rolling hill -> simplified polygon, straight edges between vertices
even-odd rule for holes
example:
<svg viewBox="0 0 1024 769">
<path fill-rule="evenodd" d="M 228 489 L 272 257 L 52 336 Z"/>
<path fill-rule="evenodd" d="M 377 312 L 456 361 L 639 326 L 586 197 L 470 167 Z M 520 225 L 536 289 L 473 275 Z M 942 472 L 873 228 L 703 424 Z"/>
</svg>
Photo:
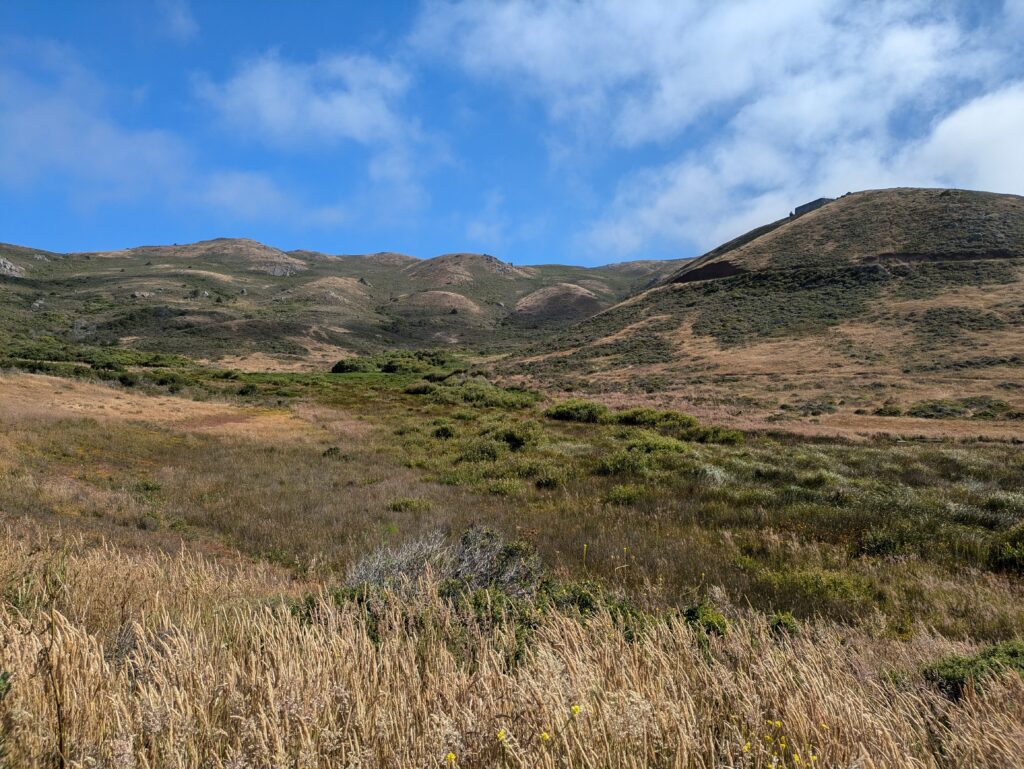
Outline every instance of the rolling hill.
<svg viewBox="0 0 1024 769">
<path fill-rule="evenodd" d="M 59 254 L 18 246 L 0 245 L 0 332 L 10 339 L 53 337 L 70 343 L 126 346 L 147 351 L 185 354 L 197 358 L 264 366 L 321 366 L 347 354 L 369 352 L 393 346 L 502 346 L 523 335 L 576 322 L 671 274 L 683 261 L 630 263 L 601 268 L 549 265 L 517 267 L 489 255 L 460 253 L 424 259 L 388 252 L 363 255 L 330 255 L 308 250 L 284 251 L 252 240 L 222 238 L 192 244 L 148 246 L 105 252 Z"/>
<path fill-rule="evenodd" d="M 1024 383 L 1024 197 L 957 190 L 892 189 L 848 194 L 813 211 L 763 226 L 686 264 L 656 286 L 555 335 L 501 368 L 503 374 L 567 391 L 637 395 L 743 423 L 773 424 L 797 421 L 843 432 L 869 432 L 888 429 L 896 418 L 926 433 L 932 417 L 959 420 L 963 431 L 991 432 L 996 424 L 1007 423 L 1006 431 L 1024 434 Z"/>
</svg>

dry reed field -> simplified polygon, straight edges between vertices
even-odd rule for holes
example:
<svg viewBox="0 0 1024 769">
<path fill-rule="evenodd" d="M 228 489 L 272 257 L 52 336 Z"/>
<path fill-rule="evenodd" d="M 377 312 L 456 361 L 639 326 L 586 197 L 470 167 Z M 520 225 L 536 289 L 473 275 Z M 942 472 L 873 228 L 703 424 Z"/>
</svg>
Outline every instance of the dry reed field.
<svg viewBox="0 0 1024 769">
<path fill-rule="evenodd" d="M 298 584 L 270 566 L 225 567 L 188 555 L 127 555 L 109 547 L 94 549 L 23 527 L 4 533 L 0 572 L 5 590 L 17 592 L 18 611 L 8 604 L 0 618 L 0 659 L 14 683 L 0 710 L 6 765 L 13 767 L 801 767 L 1019 767 L 1024 733 L 1024 680 L 1011 673 L 953 702 L 927 686 L 914 671 L 921 662 L 966 648 L 925 632 L 903 642 L 826 622 L 808 624 L 797 637 L 774 634 L 764 617 L 741 613 L 723 636 L 709 635 L 678 619 L 666 619 L 631 640 L 605 611 L 585 620 L 553 613 L 541 619 L 530 648 L 516 666 L 508 662 L 509 627 L 469 623 L 426 582 L 401 586 L 403 604 L 380 613 L 369 633 L 367 611 L 352 603 L 339 608 L 323 596 L 313 601 L 315 621 L 288 610 L 288 601 L 314 585 Z M 455 627 L 465 634 L 459 643 L 469 656 L 454 653 Z"/>
</svg>

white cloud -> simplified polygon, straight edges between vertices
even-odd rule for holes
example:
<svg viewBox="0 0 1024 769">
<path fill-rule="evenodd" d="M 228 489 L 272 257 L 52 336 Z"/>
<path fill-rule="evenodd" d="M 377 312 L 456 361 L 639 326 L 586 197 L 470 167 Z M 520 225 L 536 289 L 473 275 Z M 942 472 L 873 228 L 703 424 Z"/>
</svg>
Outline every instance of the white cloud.
<svg viewBox="0 0 1024 769">
<path fill-rule="evenodd" d="M 201 179 L 199 193 L 205 203 L 231 216 L 245 220 L 256 220 L 269 218 L 319 226 L 334 226 L 342 223 L 348 218 L 345 209 L 340 206 L 305 207 L 298 203 L 294 195 L 290 195 L 278 186 L 271 177 L 263 173 L 246 171 L 223 171 L 213 173 Z"/>
<path fill-rule="evenodd" d="M 77 62 L 69 49 L 42 41 L 9 41 L 0 57 L 0 169 L 0 185 L 22 191 L 51 185 L 63 191 L 74 206 L 88 210 L 114 202 L 150 202 L 177 209 L 205 206 L 229 218 L 252 220 L 271 218 L 322 226 L 337 225 L 344 217 L 344 210 L 333 206 L 319 207 L 305 205 L 300 197 L 283 189 L 270 177 L 259 172 L 231 170 L 201 170 L 193 149 L 178 136 L 165 130 L 128 128 L 117 119 L 113 104 L 117 98 Z"/>
<path fill-rule="evenodd" d="M 567 0 L 486 1 L 431 3 L 426 6 L 412 39 L 422 52 L 451 59 L 469 74 L 536 97 L 546 106 L 554 133 L 586 136 L 583 152 L 608 152 L 638 159 L 638 168 L 622 177 L 613 199 L 581 241 L 590 249 L 612 257 L 659 248 L 710 247 L 749 228 L 785 215 L 793 206 L 816 196 L 875 186 L 946 183 L 1020 192 L 1015 159 L 1000 165 L 1000 153 L 1021 156 L 1013 150 L 1017 95 L 1000 91 L 1021 65 L 1011 52 L 1021 44 L 1012 31 L 1022 18 L 1021 0 L 1008 0 L 1002 17 L 982 19 L 979 27 L 966 23 L 967 0 L 891 0 L 880 4 L 845 0 L 741 0 L 725 3 L 667 0 L 571 2 Z"/>
<path fill-rule="evenodd" d="M 323 56 L 310 63 L 290 61 L 272 52 L 243 63 L 231 77 L 218 83 L 204 77 L 196 82 L 199 95 L 213 108 L 226 128 L 278 150 L 321 153 L 351 145 L 364 154 L 368 186 L 362 193 L 363 203 L 376 203 L 379 210 L 366 213 L 378 219 L 422 207 L 427 198 L 420 181 L 427 169 L 446 159 L 445 151 L 402 111 L 402 101 L 410 88 L 411 77 L 402 66 L 369 56 L 336 54 Z"/>
<path fill-rule="evenodd" d="M 182 171 L 191 161 L 184 144 L 165 130 L 131 130 L 123 127 L 107 113 L 107 94 L 99 83 L 77 64 L 72 54 L 56 45 L 35 42 L 31 46 L 15 42 L 0 61 L 0 167 L 5 168 L 0 183 L 22 187 L 59 178 L 71 180 L 77 204 L 92 204 L 110 199 L 123 199 L 143 194 L 154 185 L 181 185 Z M 14 60 L 31 61 L 32 71 L 11 65 Z M 30 50 L 34 56 L 28 60 L 23 57 Z"/>
<path fill-rule="evenodd" d="M 909 174 L 932 175 L 936 183 L 1024 194 L 1024 80 L 967 103 L 940 121 L 925 141 L 908 149 L 900 160 Z"/>
<path fill-rule="evenodd" d="M 158 0 L 157 7 L 161 15 L 165 33 L 170 37 L 180 43 L 187 43 L 194 39 L 199 33 L 199 26 L 195 19 L 187 0 Z"/>
<path fill-rule="evenodd" d="M 231 78 L 219 84 L 207 80 L 199 83 L 199 91 L 231 128 L 276 145 L 294 148 L 346 140 L 369 145 L 387 144 L 402 140 L 410 134 L 412 127 L 399 111 L 397 104 L 408 89 L 409 77 L 401 68 L 370 57 L 337 55 L 325 57 L 311 64 L 300 64 L 287 61 L 271 53 L 244 64 Z"/>
</svg>

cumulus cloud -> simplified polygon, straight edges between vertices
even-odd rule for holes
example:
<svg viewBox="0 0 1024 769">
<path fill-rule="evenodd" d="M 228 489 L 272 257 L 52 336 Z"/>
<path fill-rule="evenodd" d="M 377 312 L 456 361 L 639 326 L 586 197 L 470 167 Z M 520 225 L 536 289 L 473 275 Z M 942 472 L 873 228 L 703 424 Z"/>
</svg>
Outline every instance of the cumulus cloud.
<svg viewBox="0 0 1024 769">
<path fill-rule="evenodd" d="M 974 99 L 942 119 L 934 128 L 925 141 L 910 148 L 901 160 L 909 169 L 910 174 L 921 176 L 931 175 L 937 183 L 979 188 L 987 188 L 1024 194 L 1024 153 L 1021 146 L 1024 141 L 1024 79 L 999 90 Z"/>
<path fill-rule="evenodd" d="M 371 57 L 338 55 L 328 56 L 309 64 L 286 61 L 274 52 L 243 63 L 233 76 L 219 84 L 205 79 L 198 84 L 200 93 L 230 128 L 274 144 L 294 148 L 346 140 L 366 144 L 385 144 L 399 142 L 410 133 L 411 127 L 396 105 L 408 89 L 409 77 L 401 68 Z"/>
<path fill-rule="evenodd" d="M 795 205 L 813 197 L 867 187 L 939 183 L 1023 192 L 1013 159 L 1001 166 L 998 158 L 1016 154 L 1012 137 L 1021 135 L 1015 90 L 1006 83 L 1024 72 L 1011 51 L 1021 46 L 1011 30 L 1019 27 L 1021 0 L 979 18 L 967 2 L 799 0 L 783 3 L 753 0 L 722 3 L 640 0 L 627 4 L 609 0 L 581 3 L 558 0 L 443 2 L 428 3 L 412 36 L 420 51 L 453 58 L 460 68 L 479 79 L 533 95 L 545 105 L 556 135 L 567 126 L 607 152 L 638 159 L 641 166 L 621 179 L 613 198 L 582 240 L 596 252 L 618 256 L 655 248 L 705 248 L 786 213 Z"/>
<path fill-rule="evenodd" d="M 224 126 L 241 135 L 263 143 L 276 150 L 291 152 L 322 151 L 353 146 L 366 154 L 366 177 L 374 193 L 386 190 L 388 203 L 380 211 L 419 208 L 426 198 L 420 180 L 428 168 L 445 157 L 439 147 L 401 107 L 410 86 L 412 78 L 404 67 L 369 55 L 327 54 L 309 63 L 287 60 L 274 51 L 242 63 L 230 77 L 219 83 L 203 77 L 196 82 L 199 95 L 215 112 Z M 430 152 L 419 151 L 430 145 Z"/>
</svg>

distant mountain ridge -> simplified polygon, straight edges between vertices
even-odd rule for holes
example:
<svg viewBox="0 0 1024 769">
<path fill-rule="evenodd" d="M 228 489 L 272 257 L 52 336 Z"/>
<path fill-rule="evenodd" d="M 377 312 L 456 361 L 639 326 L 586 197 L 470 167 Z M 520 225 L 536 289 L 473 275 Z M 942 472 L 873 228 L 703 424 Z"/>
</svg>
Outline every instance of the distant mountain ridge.
<svg viewBox="0 0 1024 769">
<path fill-rule="evenodd" d="M 390 252 L 333 255 L 309 250 L 283 250 L 247 238 L 219 238 L 187 244 L 149 245 L 109 251 L 60 254 L 0 244 L 0 289 L 8 306 L 0 333 L 31 335 L 46 334 L 83 343 L 120 344 L 216 359 L 258 355 L 314 366 L 344 355 L 398 345 L 417 346 L 502 344 L 526 334 L 571 324 L 665 278 L 682 264 L 682 260 L 592 268 L 556 265 L 514 266 L 488 254 L 452 253 L 426 259 Z"/>
</svg>

